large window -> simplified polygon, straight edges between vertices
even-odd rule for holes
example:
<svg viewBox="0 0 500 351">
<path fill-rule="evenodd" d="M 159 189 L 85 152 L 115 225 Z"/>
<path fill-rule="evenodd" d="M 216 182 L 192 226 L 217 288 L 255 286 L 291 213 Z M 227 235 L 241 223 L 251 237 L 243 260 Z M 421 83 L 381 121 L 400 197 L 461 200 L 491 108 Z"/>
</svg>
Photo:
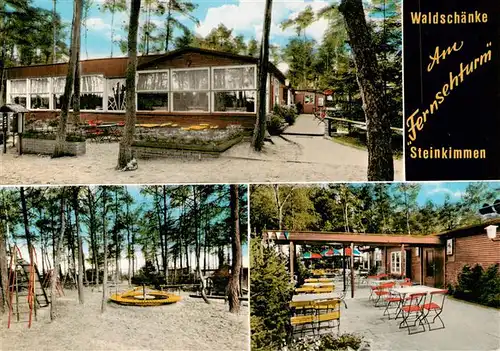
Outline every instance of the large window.
<svg viewBox="0 0 500 351">
<path fill-rule="evenodd" d="M 276 79 L 274 79 L 273 84 L 273 97 L 274 105 L 281 105 L 280 96 L 280 82 Z"/>
<path fill-rule="evenodd" d="M 30 109 L 49 109 L 50 93 L 50 89 L 49 78 L 36 78 L 30 80 Z"/>
<path fill-rule="evenodd" d="M 204 112 L 209 112 L 209 69 L 188 69 L 186 70 L 172 70 L 173 111 Z"/>
<path fill-rule="evenodd" d="M 125 101 L 126 83 L 126 79 L 107 79 L 107 85 L 108 111 L 125 111 Z"/>
<path fill-rule="evenodd" d="M 152 111 L 156 110 L 163 111 L 168 111 L 169 75 L 168 71 L 166 72 L 142 72 L 138 73 L 137 84 L 137 106 L 139 111 Z"/>
<path fill-rule="evenodd" d="M 53 82 L 52 97 L 53 104 L 52 108 L 55 109 L 61 109 L 62 107 L 62 100 L 64 93 L 65 85 L 66 81 L 66 77 L 55 77 L 57 78 L 53 78 Z"/>
<path fill-rule="evenodd" d="M 104 84 L 104 80 L 102 76 L 82 76 L 81 79 L 81 84 L 80 107 L 83 110 L 103 110 L 103 100 Z"/>
<path fill-rule="evenodd" d="M 10 103 L 13 103 L 21 105 L 25 107 L 27 107 L 27 82 L 24 78 L 23 80 L 11 80 L 10 83 L 10 90 L 9 99 Z"/>
<path fill-rule="evenodd" d="M 395 252 L 392 252 L 391 255 L 391 273 L 394 273 L 401 274 L 401 252 L 399 251 Z"/>
<path fill-rule="evenodd" d="M 256 104 L 256 75 L 255 66 L 243 66 L 241 67 L 221 67 L 213 68 L 213 79 L 214 101 L 214 111 L 219 112 L 255 112 Z"/>
</svg>

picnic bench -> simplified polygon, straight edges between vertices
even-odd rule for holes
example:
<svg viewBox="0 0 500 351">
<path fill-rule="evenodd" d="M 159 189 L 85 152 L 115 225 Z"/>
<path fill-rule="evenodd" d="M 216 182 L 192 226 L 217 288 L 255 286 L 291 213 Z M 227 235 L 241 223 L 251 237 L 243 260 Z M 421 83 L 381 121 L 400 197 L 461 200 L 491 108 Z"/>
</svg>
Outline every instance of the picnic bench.
<svg viewBox="0 0 500 351">
<path fill-rule="evenodd" d="M 86 138 L 92 141 L 99 142 L 106 141 L 112 142 L 119 141 L 122 135 L 122 128 L 125 124 L 123 122 L 113 123 L 102 123 L 102 121 L 94 120 L 96 121 L 88 121 L 88 123 L 82 127 L 85 132 Z"/>
</svg>

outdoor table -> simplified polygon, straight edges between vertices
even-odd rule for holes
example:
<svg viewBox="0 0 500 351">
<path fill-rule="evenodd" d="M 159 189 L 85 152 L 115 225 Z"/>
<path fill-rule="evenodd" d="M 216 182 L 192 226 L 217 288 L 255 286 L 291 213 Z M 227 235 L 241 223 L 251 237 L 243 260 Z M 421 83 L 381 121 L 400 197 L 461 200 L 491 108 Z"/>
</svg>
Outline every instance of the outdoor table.
<svg viewBox="0 0 500 351">
<path fill-rule="evenodd" d="M 334 279 L 332 278 L 309 278 L 304 280 L 306 281 L 304 282 L 308 283 L 312 283 L 329 282 L 333 282 Z"/>
<path fill-rule="evenodd" d="M 429 294 L 429 293 L 442 290 L 442 289 L 427 286 L 421 285 L 414 285 L 416 286 L 412 286 L 395 288 L 389 289 L 393 292 L 401 295 L 404 296 L 408 294 L 423 293 Z"/>
<path fill-rule="evenodd" d="M 324 286 L 324 287 L 328 286 L 332 286 L 336 285 L 332 282 L 310 282 L 308 283 L 304 283 L 303 286 L 306 287 L 317 287 Z"/>
<path fill-rule="evenodd" d="M 395 293 L 400 295 L 401 299 L 397 307 L 397 311 L 398 311 L 395 318 L 397 319 L 401 311 L 401 308 L 406 295 L 420 293 L 424 293 L 428 294 L 435 291 L 439 291 L 443 289 L 441 289 L 422 285 L 413 285 L 415 286 L 402 287 L 394 288 L 390 289 L 391 293 Z"/>
<path fill-rule="evenodd" d="M 341 298 L 340 297 L 340 295 L 335 293 L 322 293 L 318 294 L 308 294 L 294 295 L 292 299 L 293 302 L 310 302 L 318 300 L 335 299 Z"/>
</svg>

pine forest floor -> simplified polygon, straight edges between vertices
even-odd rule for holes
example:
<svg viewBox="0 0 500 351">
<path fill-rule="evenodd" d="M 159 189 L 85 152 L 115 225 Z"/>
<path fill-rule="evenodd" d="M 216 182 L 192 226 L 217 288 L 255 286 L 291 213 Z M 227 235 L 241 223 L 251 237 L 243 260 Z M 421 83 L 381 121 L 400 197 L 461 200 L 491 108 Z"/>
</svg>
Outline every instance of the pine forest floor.
<svg viewBox="0 0 500 351">
<path fill-rule="evenodd" d="M 100 310 L 102 293 L 96 288 L 85 288 L 85 305 L 78 304 L 76 290 L 65 290 L 65 295 L 57 299 L 57 320 L 50 322 L 48 307 L 39 310 L 38 320 L 34 321 L 31 328 L 27 329 L 27 322 L 14 322 L 9 330 L 7 327 L 7 313 L 3 315 L 0 330 L 0 349 L 7 350 L 214 350 L 247 350 L 249 343 L 249 323 L 247 302 L 243 302 L 239 315 L 229 313 L 229 306 L 222 300 L 210 300 L 211 304 L 204 303 L 202 299 L 190 298 L 187 293 L 182 293 L 183 299 L 177 303 L 154 307 L 121 306 L 110 302 L 106 306 L 106 311 L 101 315 Z M 124 292 L 128 288 L 124 285 L 119 290 Z"/>
</svg>

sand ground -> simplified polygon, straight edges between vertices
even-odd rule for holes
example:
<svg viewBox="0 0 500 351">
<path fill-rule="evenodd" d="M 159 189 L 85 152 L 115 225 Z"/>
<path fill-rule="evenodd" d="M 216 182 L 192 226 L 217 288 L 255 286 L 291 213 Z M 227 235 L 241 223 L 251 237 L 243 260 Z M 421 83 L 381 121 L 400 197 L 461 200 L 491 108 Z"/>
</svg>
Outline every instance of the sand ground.
<svg viewBox="0 0 500 351">
<path fill-rule="evenodd" d="M 2 316 L 2 327 L 0 327 L 0 349 L 5 350 L 249 350 L 249 325 L 248 308 L 245 301 L 239 314 L 228 313 L 228 305 L 222 300 L 212 300 L 210 305 L 204 303 L 202 299 L 190 298 L 187 293 L 183 293 L 183 298 L 179 303 L 155 307 L 143 307 L 123 306 L 108 302 L 105 313 L 100 313 L 102 292 L 85 288 L 85 305 L 78 304 L 76 291 L 65 290 L 66 295 L 57 299 L 57 319 L 50 323 L 48 307 L 39 310 L 38 319 L 29 330 L 26 322 L 16 322 L 7 330 L 7 315 Z"/>
<path fill-rule="evenodd" d="M 138 184 L 165 183 L 211 183 L 286 182 L 367 181 L 367 163 L 368 155 L 366 151 L 339 144 L 319 136 L 300 136 L 289 135 L 281 137 L 273 137 L 274 144 L 266 144 L 265 150 L 261 154 L 252 150 L 249 142 L 243 142 L 226 151 L 219 158 L 204 160 L 161 159 L 139 160 L 139 169 L 132 172 L 115 171 L 118 153 L 118 143 L 109 143 L 99 144 L 87 142 L 87 152 L 84 156 L 53 159 L 47 156 L 33 155 L 17 156 L 16 151 L 11 147 L 6 154 L 0 154 L 0 184 L 6 185 L 25 184 Z M 403 160 L 394 160 L 395 180 L 403 180 Z"/>
</svg>

